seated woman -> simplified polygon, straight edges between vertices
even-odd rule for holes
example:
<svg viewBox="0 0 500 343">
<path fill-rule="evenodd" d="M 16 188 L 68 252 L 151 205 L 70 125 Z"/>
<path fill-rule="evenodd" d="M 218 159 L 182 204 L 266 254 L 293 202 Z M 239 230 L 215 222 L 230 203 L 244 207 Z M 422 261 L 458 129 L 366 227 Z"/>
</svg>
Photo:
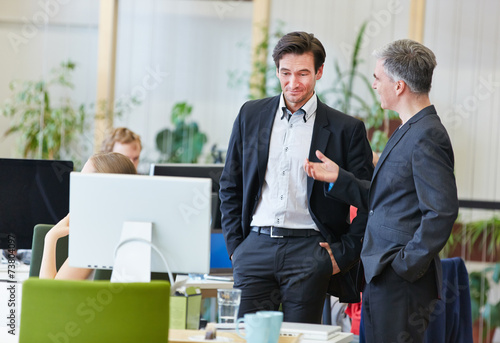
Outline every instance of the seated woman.
<svg viewBox="0 0 500 343">
<path fill-rule="evenodd" d="M 52 279 L 59 279 L 82 280 L 93 278 L 92 269 L 69 267 L 68 258 L 57 272 L 56 266 L 56 246 L 58 239 L 69 234 L 69 214 L 53 227 L 45 236 L 44 247 L 40 271 L 39 278 Z M 91 156 L 82 169 L 81 173 L 108 173 L 131 174 L 136 174 L 136 168 L 129 158 L 119 153 L 109 152 L 111 153 L 99 153 Z"/>
</svg>

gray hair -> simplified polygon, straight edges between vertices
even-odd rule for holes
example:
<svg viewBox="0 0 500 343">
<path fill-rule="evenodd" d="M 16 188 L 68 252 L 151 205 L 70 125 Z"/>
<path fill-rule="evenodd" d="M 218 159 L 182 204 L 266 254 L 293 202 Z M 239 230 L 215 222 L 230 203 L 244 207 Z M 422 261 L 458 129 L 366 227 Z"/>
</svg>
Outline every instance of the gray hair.
<svg viewBox="0 0 500 343">
<path fill-rule="evenodd" d="M 386 74 L 394 81 L 403 80 L 408 86 L 412 93 L 424 94 L 428 94 L 431 88 L 433 71 L 437 64 L 434 53 L 428 48 L 418 42 L 408 39 L 403 39 L 392 42 L 373 52 L 373 55 L 378 59 L 382 59 Z"/>
</svg>

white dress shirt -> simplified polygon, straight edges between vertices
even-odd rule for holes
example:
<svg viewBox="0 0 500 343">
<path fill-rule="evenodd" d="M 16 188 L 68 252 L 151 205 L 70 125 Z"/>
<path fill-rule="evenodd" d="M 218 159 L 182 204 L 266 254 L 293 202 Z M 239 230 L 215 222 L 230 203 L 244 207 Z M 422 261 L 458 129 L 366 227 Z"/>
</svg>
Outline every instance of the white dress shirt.
<svg viewBox="0 0 500 343">
<path fill-rule="evenodd" d="M 250 226 L 273 226 L 285 228 L 308 229 L 319 230 L 313 220 L 308 209 L 307 186 L 307 175 L 304 170 L 303 165 L 306 158 L 308 159 L 317 106 L 317 98 L 315 93 L 311 98 L 301 109 L 293 114 L 288 121 L 288 114 L 292 113 L 286 108 L 282 93 L 271 133 L 269 155 L 265 177 L 260 198 Z"/>
</svg>

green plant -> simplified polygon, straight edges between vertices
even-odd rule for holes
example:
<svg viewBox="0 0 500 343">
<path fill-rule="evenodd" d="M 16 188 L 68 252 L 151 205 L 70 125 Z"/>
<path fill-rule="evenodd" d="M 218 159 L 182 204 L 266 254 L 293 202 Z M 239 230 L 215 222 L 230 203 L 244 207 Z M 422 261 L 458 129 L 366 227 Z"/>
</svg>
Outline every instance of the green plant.
<svg viewBox="0 0 500 343">
<path fill-rule="evenodd" d="M 488 294 L 490 290 L 490 283 L 487 277 L 487 274 L 492 273 L 491 278 L 495 284 L 499 284 L 500 280 L 500 263 L 497 263 L 492 266 L 487 267 L 481 271 L 474 271 L 469 274 L 469 282 L 471 302 L 471 306 L 472 322 L 474 322 L 482 317 L 483 321 L 483 327 L 488 327 L 492 328 L 496 327 L 500 327 L 500 301 L 496 303 L 489 303 Z"/>
<path fill-rule="evenodd" d="M 75 65 L 72 61 L 61 62 L 59 67 L 52 69 L 48 81 L 43 80 L 33 81 L 12 81 L 9 88 L 13 93 L 11 97 L 5 101 L 2 110 L 4 116 L 11 118 L 12 123 L 5 133 L 6 136 L 16 133 L 20 133 L 19 142 L 21 153 L 24 158 L 55 159 L 61 158 L 65 153 L 70 154 L 72 147 L 76 145 L 84 129 L 86 111 L 83 104 L 76 106 L 68 94 L 68 90 L 72 90 L 74 86 L 71 80 Z M 56 102 L 54 93 L 63 95 Z"/>
<path fill-rule="evenodd" d="M 173 105 L 171 116 L 171 121 L 174 126 L 174 129 L 165 128 L 156 135 L 156 144 L 157 148 L 161 153 L 161 157 L 160 162 L 185 163 L 196 163 L 202 151 L 203 147 L 207 140 L 207 136 L 199 130 L 197 123 L 193 122 L 189 123 L 185 121 L 191 114 L 193 107 L 186 102 L 180 102 Z"/>
<path fill-rule="evenodd" d="M 365 20 L 357 34 L 348 70 L 342 71 L 338 60 L 335 60 L 334 71 L 335 69 L 335 79 L 333 87 L 322 92 L 322 96 L 332 93 L 337 96 L 332 106 L 337 109 L 345 113 L 355 116 L 364 121 L 367 130 L 374 129 L 370 143 L 373 151 L 382 151 L 388 141 L 389 131 L 389 120 L 399 118 L 396 112 L 382 109 L 376 93 L 371 87 L 371 83 L 366 76 L 358 71 L 358 67 L 365 61 L 359 56 L 361 50 L 364 34 L 367 24 Z M 366 98 L 356 93 L 355 86 L 360 84 L 368 93 L 370 97 Z"/>
<path fill-rule="evenodd" d="M 252 100 L 257 99 L 274 96 L 281 93 L 281 86 L 277 77 L 276 76 L 276 67 L 274 63 L 263 63 L 257 60 L 253 63 L 252 73 L 238 70 L 228 71 L 228 84 L 230 88 L 241 87 L 244 85 L 248 85 L 253 91 L 248 94 L 248 99 Z M 284 34 L 283 30 L 284 22 L 282 21 L 278 21 L 276 31 L 270 35 L 267 27 L 263 28 L 264 38 L 255 48 L 254 55 L 259 55 L 264 52 L 269 51 L 270 41 L 279 40 Z M 254 77 L 257 73 L 259 77 Z"/>
<path fill-rule="evenodd" d="M 486 257 L 491 257 L 492 261 L 499 257 L 496 256 L 498 247 L 500 247 L 500 218 L 494 215 L 492 218 L 464 223 L 457 220 L 456 225 L 454 225 L 458 228 L 453 230 L 446 244 L 441 253 L 441 257 L 448 257 L 449 255 L 459 244 L 464 242 L 473 248 L 480 249 L 485 252 Z"/>
</svg>

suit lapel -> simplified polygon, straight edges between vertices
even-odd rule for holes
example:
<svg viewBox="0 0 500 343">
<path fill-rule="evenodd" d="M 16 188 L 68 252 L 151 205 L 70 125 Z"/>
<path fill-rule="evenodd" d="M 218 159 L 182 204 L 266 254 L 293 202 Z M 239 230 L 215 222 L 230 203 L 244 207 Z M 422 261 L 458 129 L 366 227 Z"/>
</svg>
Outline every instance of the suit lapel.
<svg viewBox="0 0 500 343">
<path fill-rule="evenodd" d="M 434 106 L 430 105 L 420 111 L 409 119 L 407 123 L 394 132 L 383 151 L 381 156 L 374 171 L 372 179 L 372 184 L 380 168 L 393 148 L 394 148 L 407 131 L 410 129 L 411 125 L 425 117 L 426 115 L 435 114 L 436 116 L 436 111 Z"/>
<path fill-rule="evenodd" d="M 274 121 L 278 105 L 279 105 L 280 96 L 276 96 L 274 100 L 270 102 L 270 105 L 265 107 L 261 109 L 257 115 L 260 117 L 258 132 L 258 137 L 255 137 L 256 142 L 257 146 L 258 156 L 258 168 L 259 182 L 261 186 L 264 181 L 267 165 L 269 154 L 269 150 L 272 128 Z"/>
<path fill-rule="evenodd" d="M 309 154 L 309 161 L 319 162 L 319 160 L 316 156 L 315 152 L 317 150 L 325 152 L 329 139 L 331 132 L 325 128 L 328 124 L 328 120 L 326 115 L 326 111 L 323 105 L 318 98 L 317 103 L 316 116 L 314 124 Z M 307 192 L 309 199 L 311 195 L 314 182 L 314 178 L 308 177 L 307 180 Z"/>
<path fill-rule="evenodd" d="M 396 146 L 399 141 L 403 136 L 409 129 L 411 125 L 404 125 L 398 129 L 391 136 L 383 151 L 375 169 L 373 174 L 372 181 L 374 180 L 379 170 L 390 153 L 392 149 Z"/>
</svg>

